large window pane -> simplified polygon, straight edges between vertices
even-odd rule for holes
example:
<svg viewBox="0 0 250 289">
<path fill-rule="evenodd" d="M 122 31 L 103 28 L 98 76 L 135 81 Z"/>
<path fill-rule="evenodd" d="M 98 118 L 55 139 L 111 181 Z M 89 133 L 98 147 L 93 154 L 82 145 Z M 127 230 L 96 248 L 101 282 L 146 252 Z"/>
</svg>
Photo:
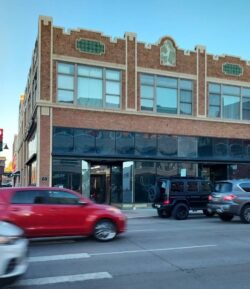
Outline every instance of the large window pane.
<svg viewBox="0 0 250 289">
<path fill-rule="evenodd" d="M 209 111 L 209 117 L 213 117 L 215 118 L 220 117 L 220 106 L 210 106 Z"/>
<path fill-rule="evenodd" d="M 141 99 L 141 110 L 152 111 L 153 111 L 153 100 L 143 99 Z"/>
<path fill-rule="evenodd" d="M 182 102 L 186 102 L 191 103 L 192 101 L 192 91 L 185 90 L 181 90 L 180 93 L 180 101 Z"/>
<path fill-rule="evenodd" d="M 118 71 L 112 70 L 108 70 L 107 68 L 106 73 L 106 79 L 113 80 L 120 80 L 120 72 Z"/>
<path fill-rule="evenodd" d="M 78 69 L 78 75 L 85 76 L 89 77 L 102 78 L 102 70 L 103 69 L 89 66 L 80 66 L 79 64 Z"/>
<path fill-rule="evenodd" d="M 227 85 L 223 85 L 222 88 L 222 92 L 223 94 L 227 94 L 240 95 L 240 87 Z"/>
<path fill-rule="evenodd" d="M 96 133 L 94 130 L 80 129 L 75 129 L 74 138 L 74 151 L 77 153 L 95 153 L 95 139 Z"/>
<path fill-rule="evenodd" d="M 99 131 L 97 132 L 96 141 L 96 148 L 97 154 L 110 155 L 114 155 L 115 153 L 115 132 L 103 131 Z"/>
<path fill-rule="evenodd" d="M 235 96 L 225 95 L 223 95 L 223 118 L 230 119 L 240 119 L 240 98 Z"/>
<path fill-rule="evenodd" d="M 109 94 L 113 94 L 120 95 L 120 84 L 119 82 L 107 81 L 106 82 L 106 93 Z"/>
<path fill-rule="evenodd" d="M 73 64 L 59 63 L 58 66 L 58 71 L 59 73 L 68 74 L 74 74 L 74 66 Z"/>
<path fill-rule="evenodd" d="M 119 154 L 134 154 L 135 138 L 134 133 L 128 132 L 116 132 L 116 152 Z"/>
<path fill-rule="evenodd" d="M 243 96 L 247 96 L 250 97 L 250 88 L 242 88 L 242 94 Z"/>
<path fill-rule="evenodd" d="M 62 90 L 58 90 L 58 101 L 68 103 L 73 103 L 73 91 Z"/>
<path fill-rule="evenodd" d="M 162 135 L 158 135 L 158 155 L 163 156 L 171 157 L 176 156 L 177 156 L 177 137 L 173 136 Z"/>
<path fill-rule="evenodd" d="M 242 116 L 243 120 L 250 120 L 250 98 L 246 97 L 243 97 L 242 110 L 243 108 L 242 114 L 243 112 Z"/>
<path fill-rule="evenodd" d="M 148 84 L 153 85 L 154 83 L 154 76 L 145 74 L 141 74 L 140 77 L 141 83 L 146 84 Z"/>
<path fill-rule="evenodd" d="M 71 76 L 62 75 L 58 75 L 58 88 L 61 89 L 66 89 L 73 90 L 74 88 L 74 78 Z"/>
<path fill-rule="evenodd" d="M 166 113 L 176 114 L 177 112 L 177 90 L 175 89 L 165 88 L 157 87 L 157 112 Z"/>
<path fill-rule="evenodd" d="M 120 97 L 118 96 L 110 95 L 106 95 L 106 107 L 111 108 L 119 108 L 120 106 Z"/>
<path fill-rule="evenodd" d="M 181 89 L 192 90 L 193 85 L 193 81 L 189 80 L 182 80 L 184 79 L 180 80 L 180 87 Z"/>
<path fill-rule="evenodd" d="M 216 94 L 210 94 L 209 97 L 209 104 L 212 105 L 220 105 L 220 95 Z"/>
<path fill-rule="evenodd" d="M 143 85 L 141 87 L 141 97 L 144 98 L 153 99 L 154 95 L 154 88 L 153 86 Z"/>
<path fill-rule="evenodd" d="M 220 84 L 214 84 L 210 83 L 209 86 L 209 92 L 212 93 L 219 93 L 220 94 L 221 93 L 221 89 Z"/>
<path fill-rule="evenodd" d="M 163 77 L 157 76 L 157 86 L 173 87 L 177 88 L 177 79 L 175 78 L 167 77 Z"/>
<path fill-rule="evenodd" d="M 182 136 L 184 137 L 178 137 L 178 156 L 181 157 L 197 157 L 197 138 L 195 137 L 186 137 Z"/>
<path fill-rule="evenodd" d="M 180 106 L 180 114 L 191 115 L 192 113 L 192 105 L 188 103 L 181 103 Z"/>
<path fill-rule="evenodd" d="M 78 80 L 78 104 L 89 107 L 102 107 L 102 80 L 86 78 L 79 77 Z"/>
<path fill-rule="evenodd" d="M 146 156 L 149 155 L 156 155 L 156 139 L 157 139 L 155 134 L 150 134 L 136 133 L 135 136 L 135 153 L 138 155 Z"/>
<path fill-rule="evenodd" d="M 63 128 L 57 127 L 59 128 L 54 128 L 53 133 L 53 153 L 60 153 L 64 152 L 65 153 L 69 152 L 73 152 L 74 146 L 74 129 L 68 128 Z"/>
</svg>

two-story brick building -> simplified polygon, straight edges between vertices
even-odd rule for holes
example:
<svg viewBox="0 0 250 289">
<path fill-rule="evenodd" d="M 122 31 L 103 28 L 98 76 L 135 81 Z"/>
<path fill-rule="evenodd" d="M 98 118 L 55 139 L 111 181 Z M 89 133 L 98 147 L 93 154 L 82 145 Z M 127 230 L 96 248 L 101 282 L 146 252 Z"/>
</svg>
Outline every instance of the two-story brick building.
<svg viewBox="0 0 250 289">
<path fill-rule="evenodd" d="M 250 177 L 250 63 L 237 57 L 223 55 L 219 56 L 208 54 L 204 46 L 197 45 L 193 51 L 181 50 L 170 36 L 162 37 L 159 42 L 150 45 L 137 41 L 136 33 L 126 33 L 123 39 L 115 39 L 98 32 L 81 29 L 66 31 L 62 28 L 54 26 L 51 17 L 40 17 L 38 36 L 35 46 L 24 99 L 20 104 L 18 161 L 22 185 L 45 185 L 62 186 L 80 191 L 87 196 L 93 196 L 97 202 L 119 204 L 151 203 L 154 192 L 153 187 L 156 177 L 177 175 L 186 176 L 202 176 L 212 180 L 239 177 Z"/>
</svg>

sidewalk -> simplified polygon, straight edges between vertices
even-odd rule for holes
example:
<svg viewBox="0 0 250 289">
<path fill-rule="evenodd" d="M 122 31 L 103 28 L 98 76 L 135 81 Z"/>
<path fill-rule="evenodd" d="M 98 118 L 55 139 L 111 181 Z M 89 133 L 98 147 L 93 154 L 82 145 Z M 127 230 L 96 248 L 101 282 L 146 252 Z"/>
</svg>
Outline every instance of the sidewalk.
<svg viewBox="0 0 250 289">
<path fill-rule="evenodd" d="M 147 218 L 156 217 L 157 215 L 157 213 L 156 209 L 150 208 L 133 208 L 129 209 L 122 209 L 122 212 L 126 215 L 128 219 L 137 218 Z"/>
</svg>

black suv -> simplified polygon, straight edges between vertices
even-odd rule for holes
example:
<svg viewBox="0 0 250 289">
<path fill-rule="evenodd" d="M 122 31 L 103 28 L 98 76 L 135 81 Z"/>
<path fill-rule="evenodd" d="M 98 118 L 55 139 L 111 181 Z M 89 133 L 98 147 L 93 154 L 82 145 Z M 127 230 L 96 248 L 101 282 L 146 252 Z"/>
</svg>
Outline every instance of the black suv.
<svg viewBox="0 0 250 289">
<path fill-rule="evenodd" d="M 187 218 L 189 214 L 189 210 L 203 210 L 203 213 L 207 216 L 212 216 L 214 213 L 208 211 L 207 208 L 208 198 L 212 191 L 212 187 L 209 181 L 200 178 L 188 177 L 173 177 L 171 178 L 161 178 L 157 181 L 156 186 L 156 192 L 154 202 L 152 206 L 157 209 L 158 215 L 161 217 L 169 217 L 172 215 L 175 219 L 179 220 L 183 220 Z"/>
</svg>

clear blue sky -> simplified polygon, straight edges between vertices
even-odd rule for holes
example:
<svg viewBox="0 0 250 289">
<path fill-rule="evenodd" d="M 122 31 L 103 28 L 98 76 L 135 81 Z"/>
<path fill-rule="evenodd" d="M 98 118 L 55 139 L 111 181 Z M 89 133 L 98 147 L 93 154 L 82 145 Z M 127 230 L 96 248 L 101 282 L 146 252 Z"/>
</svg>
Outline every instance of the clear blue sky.
<svg viewBox="0 0 250 289">
<path fill-rule="evenodd" d="M 193 50 L 197 44 L 205 45 L 209 54 L 226 54 L 239 56 L 246 60 L 250 60 L 250 0 L 244 0 L 233 1 L 227 0 L 211 0 L 207 1 L 197 0 L 93 0 L 0 0 L 0 112 L 0 128 L 4 129 L 4 140 L 11 148 L 15 132 L 17 134 L 19 99 L 20 95 L 25 89 L 32 53 L 37 35 L 39 14 L 53 17 L 53 24 L 67 29 L 82 28 L 100 31 L 107 35 L 114 37 L 123 37 L 125 32 L 135 32 L 139 41 L 150 43 L 154 43 L 167 34 L 172 37 L 181 49 Z M 0 152 L 0 156 L 6 156 L 11 160 L 10 151 Z"/>
</svg>

